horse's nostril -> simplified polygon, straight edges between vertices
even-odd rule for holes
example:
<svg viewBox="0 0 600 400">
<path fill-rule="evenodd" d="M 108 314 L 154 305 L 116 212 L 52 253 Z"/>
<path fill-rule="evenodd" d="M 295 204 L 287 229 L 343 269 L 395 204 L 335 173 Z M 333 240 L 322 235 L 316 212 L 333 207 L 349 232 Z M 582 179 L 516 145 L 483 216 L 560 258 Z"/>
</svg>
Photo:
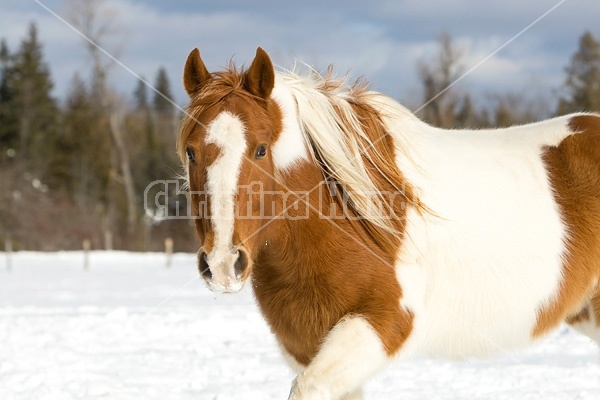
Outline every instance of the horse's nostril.
<svg viewBox="0 0 600 400">
<path fill-rule="evenodd" d="M 237 252 L 238 256 L 235 262 L 234 267 L 234 272 L 235 270 L 236 277 L 241 278 L 241 277 L 247 268 L 248 264 L 248 259 L 247 255 L 245 251 L 239 248 Z"/>
<path fill-rule="evenodd" d="M 199 270 L 203 278 L 207 280 L 211 280 L 212 278 L 212 273 L 209 267 L 207 260 L 207 256 L 205 252 L 202 252 L 199 258 Z"/>
</svg>

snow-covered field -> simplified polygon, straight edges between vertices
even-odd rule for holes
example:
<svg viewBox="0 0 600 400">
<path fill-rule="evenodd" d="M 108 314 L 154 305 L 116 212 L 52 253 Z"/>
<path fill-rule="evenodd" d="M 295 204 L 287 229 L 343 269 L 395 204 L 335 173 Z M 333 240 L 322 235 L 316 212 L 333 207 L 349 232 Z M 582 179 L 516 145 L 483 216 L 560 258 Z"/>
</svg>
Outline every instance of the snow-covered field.
<svg viewBox="0 0 600 400">
<path fill-rule="evenodd" d="M 0 399 L 286 399 L 292 376 L 279 354 L 275 342 L 255 306 L 250 292 L 216 297 L 200 283 L 194 263 L 194 255 L 175 254 L 171 269 L 166 268 L 164 254 L 139 254 L 119 252 L 92 252 L 89 271 L 83 269 L 83 254 L 79 252 L 49 253 L 13 253 L 12 270 L 6 270 L 5 255 L 0 252 Z M 394 365 L 371 382 L 366 389 L 367 399 L 536 399 L 600 399 L 600 350 L 588 339 L 576 334 L 565 327 L 534 348 L 494 359 L 453 362 L 434 360 L 420 360 Z"/>
</svg>

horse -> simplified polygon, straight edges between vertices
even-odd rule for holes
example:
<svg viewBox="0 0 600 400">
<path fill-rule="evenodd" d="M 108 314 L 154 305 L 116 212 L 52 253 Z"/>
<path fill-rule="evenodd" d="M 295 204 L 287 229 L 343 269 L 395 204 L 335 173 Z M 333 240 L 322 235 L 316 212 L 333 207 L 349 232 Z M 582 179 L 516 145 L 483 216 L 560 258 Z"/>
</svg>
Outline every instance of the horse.
<svg viewBox="0 0 600 400">
<path fill-rule="evenodd" d="M 231 65 L 218 72 L 209 73 L 197 48 L 190 53 L 184 66 L 183 85 L 190 98 L 178 135 L 177 149 L 187 174 L 198 245 L 198 271 L 210 289 L 219 293 L 237 293 L 249 280 L 259 308 L 296 375 L 288 399 L 361 399 L 363 383 L 394 361 L 420 356 L 456 359 L 485 356 L 522 348 L 542 338 L 565 321 L 600 344 L 600 114 L 578 113 L 525 125 L 493 130 L 444 130 L 428 125 L 393 99 L 369 89 L 368 85 L 327 74 L 276 71 L 268 54 L 260 47 L 248 68 Z"/>
</svg>

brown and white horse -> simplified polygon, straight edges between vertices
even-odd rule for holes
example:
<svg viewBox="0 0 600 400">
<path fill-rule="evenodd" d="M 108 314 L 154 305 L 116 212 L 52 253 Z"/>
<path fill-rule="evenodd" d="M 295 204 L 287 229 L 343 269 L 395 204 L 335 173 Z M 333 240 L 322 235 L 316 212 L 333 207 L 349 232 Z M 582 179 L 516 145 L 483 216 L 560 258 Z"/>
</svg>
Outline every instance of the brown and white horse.
<svg viewBox="0 0 600 400">
<path fill-rule="evenodd" d="M 190 53 L 184 69 L 184 86 L 191 99 L 178 141 L 178 151 L 188 171 L 200 248 L 198 262 L 201 275 L 214 292 L 237 292 L 250 277 L 258 304 L 286 356 L 298 373 L 289 398 L 293 399 L 361 399 L 361 385 L 393 359 L 404 359 L 415 355 L 457 358 L 479 356 L 520 348 L 542 337 L 566 321 L 600 343 L 600 115 L 576 114 L 509 129 L 446 131 L 427 125 L 389 97 L 325 76 L 275 72 L 269 56 L 259 47 L 250 68 L 208 73 L 197 48 Z"/>
</svg>

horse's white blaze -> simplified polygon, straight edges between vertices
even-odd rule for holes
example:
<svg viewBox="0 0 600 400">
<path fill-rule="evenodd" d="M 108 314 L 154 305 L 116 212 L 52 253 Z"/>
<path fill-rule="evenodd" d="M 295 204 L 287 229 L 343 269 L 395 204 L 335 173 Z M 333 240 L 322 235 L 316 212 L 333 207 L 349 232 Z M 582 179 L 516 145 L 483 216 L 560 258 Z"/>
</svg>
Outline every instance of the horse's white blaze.
<svg viewBox="0 0 600 400">
<path fill-rule="evenodd" d="M 214 163 L 207 168 L 207 188 L 210 199 L 211 222 L 214 233 L 214 242 L 212 250 L 207 256 L 207 261 L 213 274 L 213 285 L 233 290 L 237 289 L 236 285 L 241 285 L 235 276 L 233 267 L 237 256 L 233 248 L 232 240 L 235 217 L 235 198 L 237 191 L 237 185 L 244 152 L 246 148 L 245 129 L 243 123 L 237 116 L 225 111 L 218 115 L 207 128 L 207 135 L 205 140 L 207 144 L 214 144 L 218 146 L 220 154 Z"/>
<path fill-rule="evenodd" d="M 281 109 L 283 120 L 283 129 L 277 141 L 273 146 L 272 152 L 275 166 L 279 171 L 284 171 L 291 168 L 299 162 L 305 160 L 310 160 L 303 135 L 299 127 L 296 105 L 293 97 L 286 86 L 286 82 L 281 76 L 277 76 L 274 89 L 273 90 L 271 96 L 277 103 Z"/>
<path fill-rule="evenodd" d="M 415 186 L 422 200 L 433 213 L 422 215 L 410 210 L 407 215 L 406 236 L 397 261 L 397 276 L 403 291 L 402 306 L 415 312 L 414 326 L 409 343 L 418 354 L 457 358 L 503 352 L 531 343 L 538 312 L 543 306 L 556 298 L 562 278 L 567 232 L 554 198 L 548 175 L 541 157 L 544 146 L 555 146 L 572 133 L 568 127 L 568 117 L 526 126 L 496 131 L 466 131 L 444 132 L 408 116 L 396 102 L 382 98 L 377 100 L 384 113 L 384 121 L 397 142 L 397 163 L 410 183 Z M 388 115 L 402 115 L 402 120 L 393 118 Z"/>
</svg>

